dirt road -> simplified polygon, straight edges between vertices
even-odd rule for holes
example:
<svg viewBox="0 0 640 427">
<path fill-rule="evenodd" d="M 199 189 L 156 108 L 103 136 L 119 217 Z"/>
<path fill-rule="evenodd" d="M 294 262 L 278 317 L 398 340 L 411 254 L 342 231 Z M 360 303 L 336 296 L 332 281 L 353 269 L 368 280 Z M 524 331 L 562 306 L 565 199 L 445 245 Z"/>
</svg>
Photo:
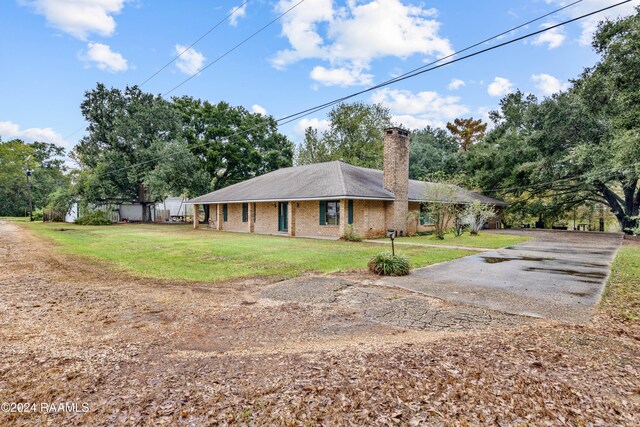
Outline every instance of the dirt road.
<svg viewBox="0 0 640 427">
<path fill-rule="evenodd" d="M 60 255 L 53 245 L 33 237 L 25 228 L 0 221 L 0 396 L 2 425 L 176 425 L 253 423 L 258 424 L 314 423 L 339 424 L 434 424 L 465 420 L 476 425 L 491 419 L 505 424 L 546 420 L 554 423 L 584 421 L 634 425 L 640 420 L 638 334 L 607 325 L 565 326 L 470 307 L 454 305 L 402 291 L 368 286 L 368 275 L 315 278 L 308 277 L 275 284 L 251 280 L 220 285 L 153 281 L 128 277 L 106 266 Z M 36 410 L 18 410 L 18 403 L 36 403 Z M 5 412 L 4 402 L 14 402 L 13 411 Z"/>
</svg>

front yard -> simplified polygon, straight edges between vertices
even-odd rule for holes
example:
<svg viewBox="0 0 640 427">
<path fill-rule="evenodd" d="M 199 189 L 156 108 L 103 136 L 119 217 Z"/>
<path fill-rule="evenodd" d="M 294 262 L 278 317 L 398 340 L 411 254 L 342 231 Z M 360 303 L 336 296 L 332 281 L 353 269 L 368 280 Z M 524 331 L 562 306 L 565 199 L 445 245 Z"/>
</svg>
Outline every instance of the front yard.
<svg viewBox="0 0 640 427">
<path fill-rule="evenodd" d="M 189 225 L 150 225 L 79 226 L 67 224 L 29 223 L 28 227 L 36 234 L 50 239 L 61 247 L 64 252 L 106 262 L 128 272 L 144 277 L 179 280 L 218 282 L 239 278 L 262 277 L 289 278 L 308 272 L 329 273 L 354 270 L 365 270 L 369 259 L 372 255 L 386 249 L 376 244 L 358 243 L 211 231 L 207 230 L 193 230 Z M 411 261 L 414 268 L 454 259 L 472 254 L 470 250 L 438 248 L 408 247 L 401 250 Z"/>
</svg>

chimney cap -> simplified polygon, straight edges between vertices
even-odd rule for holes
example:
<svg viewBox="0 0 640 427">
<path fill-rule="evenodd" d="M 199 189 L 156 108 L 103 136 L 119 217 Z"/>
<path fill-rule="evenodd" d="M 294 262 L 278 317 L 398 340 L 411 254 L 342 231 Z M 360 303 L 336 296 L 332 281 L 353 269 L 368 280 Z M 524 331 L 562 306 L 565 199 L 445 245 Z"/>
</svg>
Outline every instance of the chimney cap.
<svg viewBox="0 0 640 427">
<path fill-rule="evenodd" d="M 390 134 L 397 133 L 402 136 L 409 136 L 410 133 L 409 130 L 396 126 L 392 126 L 394 127 L 388 127 L 383 129 L 386 134 Z"/>
</svg>

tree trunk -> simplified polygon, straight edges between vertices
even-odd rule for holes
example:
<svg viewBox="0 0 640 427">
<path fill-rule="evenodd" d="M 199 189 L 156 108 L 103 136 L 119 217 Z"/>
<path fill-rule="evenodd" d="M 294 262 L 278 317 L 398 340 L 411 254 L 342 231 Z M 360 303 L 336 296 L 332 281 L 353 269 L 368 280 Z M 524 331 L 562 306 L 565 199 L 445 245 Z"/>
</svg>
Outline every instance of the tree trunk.
<svg viewBox="0 0 640 427">
<path fill-rule="evenodd" d="M 622 231 L 627 234 L 631 234 L 631 230 L 637 226 L 639 220 L 632 218 L 637 216 L 638 208 L 638 197 L 633 196 L 636 191 L 637 180 L 623 188 L 625 196 L 624 200 L 612 190 L 602 183 L 598 183 L 598 188 L 602 195 L 605 199 L 610 208 L 612 213 L 616 216 Z"/>
</svg>

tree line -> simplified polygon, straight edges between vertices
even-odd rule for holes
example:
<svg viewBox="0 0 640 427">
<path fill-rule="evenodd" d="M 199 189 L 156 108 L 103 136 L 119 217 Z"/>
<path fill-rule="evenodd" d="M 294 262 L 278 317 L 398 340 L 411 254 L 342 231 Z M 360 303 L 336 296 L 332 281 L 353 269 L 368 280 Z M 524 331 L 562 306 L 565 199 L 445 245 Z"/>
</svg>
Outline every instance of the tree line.
<svg viewBox="0 0 640 427">
<path fill-rule="evenodd" d="M 68 199 L 75 197 L 86 203 L 123 202 L 153 203 L 171 195 L 197 196 L 287 166 L 337 160 L 364 167 L 382 169 L 383 129 L 394 124 L 389 109 L 379 104 L 354 103 L 337 105 L 328 114 L 328 130 L 306 129 L 304 140 L 294 152 L 294 144 L 278 131 L 276 119 L 221 102 L 216 104 L 184 96 L 167 100 L 131 86 L 122 90 L 99 85 L 87 92 L 81 106 L 89 131 L 69 155 L 80 166 L 70 173 L 60 158 L 64 153 L 57 147 L 44 143 L 25 144 L 20 141 L 0 142 L 0 214 L 20 214 L 25 204 L 24 169 L 33 168 L 34 205 L 43 207 L 53 189 L 71 188 Z M 569 89 L 543 99 L 518 91 L 503 97 L 497 110 L 490 113 L 493 128 L 474 118 L 458 118 L 443 129 L 430 126 L 411 133 L 410 178 L 454 182 L 508 201 L 513 216 L 531 214 L 553 218 L 588 202 L 607 205 L 625 232 L 637 230 L 640 199 L 640 13 L 635 14 L 623 19 L 601 22 L 593 38 L 593 47 L 601 58 L 572 81 Z M 55 200 L 65 200 L 58 190 Z M 27 157 L 32 165 L 24 164 Z"/>
</svg>

